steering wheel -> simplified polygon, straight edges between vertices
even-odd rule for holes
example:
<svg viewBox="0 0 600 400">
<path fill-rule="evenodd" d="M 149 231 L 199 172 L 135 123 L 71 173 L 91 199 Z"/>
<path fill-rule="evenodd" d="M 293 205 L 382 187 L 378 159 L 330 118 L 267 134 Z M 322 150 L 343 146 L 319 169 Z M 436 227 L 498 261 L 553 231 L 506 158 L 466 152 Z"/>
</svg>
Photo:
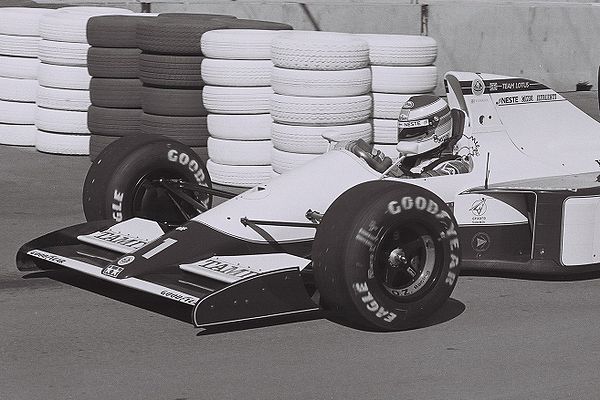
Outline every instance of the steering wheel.
<svg viewBox="0 0 600 400">
<path fill-rule="evenodd" d="M 348 149 L 354 154 L 367 162 L 370 167 L 381 173 L 385 172 L 392 164 L 392 159 L 384 155 L 382 151 L 375 149 L 370 145 L 366 143 L 362 138 L 348 145 Z"/>
</svg>

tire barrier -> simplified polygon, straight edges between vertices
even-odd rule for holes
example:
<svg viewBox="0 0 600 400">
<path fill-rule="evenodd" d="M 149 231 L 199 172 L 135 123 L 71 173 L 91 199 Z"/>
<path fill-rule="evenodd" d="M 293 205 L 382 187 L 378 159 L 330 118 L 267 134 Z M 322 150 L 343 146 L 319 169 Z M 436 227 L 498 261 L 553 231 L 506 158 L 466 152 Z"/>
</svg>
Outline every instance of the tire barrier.
<svg viewBox="0 0 600 400">
<path fill-rule="evenodd" d="M 39 63 L 38 56 L 38 48 L 41 40 L 40 35 L 40 20 L 53 11 L 48 9 L 38 8 L 6 7 L 8 8 L 0 8 L 0 144 L 22 146 L 35 146 L 36 129 L 34 124 L 35 120 L 37 81 Z"/>
<path fill-rule="evenodd" d="M 274 67 L 272 85 L 275 92 L 271 104 L 271 114 L 274 121 L 272 128 L 273 141 L 272 164 L 274 173 L 281 174 L 304 164 L 328 150 L 329 144 L 322 135 L 334 134 L 340 141 L 364 138 L 367 142 L 372 142 L 372 128 L 368 120 L 372 113 L 372 100 L 369 94 L 371 89 L 371 71 L 369 67 L 369 50 L 367 42 L 352 34 L 324 32 L 291 32 L 281 34 L 273 41 L 272 50 Z"/>
<path fill-rule="evenodd" d="M 271 178 L 271 118 L 269 114 L 272 94 L 271 79 L 273 65 L 270 58 L 270 44 L 279 31 L 271 30 L 235 29 L 231 30 L 214 30 L 202 36 L 202 48 L 206 58 L 202 61 L 201 76 L 206 85 L 203 92 L 203 98 L 206 109 L 210 112 L 208 118 L 209 124 L 208 155 L 212 166 L 208 169 L 215 172 L 215 176 L 211 175 L 212 181 L 224 185 L 244 187 L 262 183 Z"/>
<path fill-rule="evenodd" d="M 426 36 L 408 35 L 361 34 L 357 35 L 369 44 L 369 59 L 372 71 L 373 125 L 373 141 L 376 148 L 393 159 L 398 159 L 398 153 L 395 147 L 398 141 L 397 126 L 400 111 L 404 104 L 413 94 L 431 93 L 437 85 L 437 69 L 433 64 L 437 55 L 437 45 L 434 39 Z"/>
<path fill-rule="evenodd" d="M 86 37 L 91 46 L 87 53 L 87 69 L 92 78 L 89 84 L 91 105 L 88 111 L 88 127 L 91 133 L 89 157 L 92 161 L 109 144 L 116 138 L 140 133 L 142 117 L 142 84 L 139 77 L 141 51 L 137 46 L 137 25 L 154 20 L 158 14 L 140 13 L 132 13 L 125 15 L 103 15 L 90 18 L 87 23 Z"/>
<path fill-rule="evenodd" d="M 46 14 L 40 20 L 40 33 L 39 58 L 41 62 L 39 73 L 39 86 L 37 92 L 37 106 L 35 120 L 36 128 L 36 147 L 39 151 L 58 154 L 89 155 L 90 131 L 88 127 L 88 117 L 87 110 L 91 103 L 91 95 L 89 89 L 91 77 L 90 71 L 105 71 L 101 68 L 110 60 L 118 56 L 123 59 L 122 64 L 127 64 L 131 59 L 130 55 L 92 52 L 92 59 L 101 64 L 98 68 L 89 65 L 88 54 L 90 47 L 87 37 L 87 25 L 90 19 L 102 15 L 116 15 L 131 14 L 131 10 L 109 7 L 65 7 Z"/>
</svg>

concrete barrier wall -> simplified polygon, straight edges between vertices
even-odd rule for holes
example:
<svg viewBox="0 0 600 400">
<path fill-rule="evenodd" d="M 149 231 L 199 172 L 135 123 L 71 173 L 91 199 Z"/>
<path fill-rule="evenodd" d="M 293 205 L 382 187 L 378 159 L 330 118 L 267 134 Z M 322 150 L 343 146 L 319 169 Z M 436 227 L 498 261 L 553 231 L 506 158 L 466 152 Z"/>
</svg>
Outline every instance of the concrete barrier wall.
<svg viewBox="0 0 600 400">
<path fill-rule="evenodd" d="M 544 83 L 560 91 L 574 90 L 578 81 L 590 81 L 596 86 L 597 69 L 600 62 L 600 3 L 575 0 L 536 1 L 518 0 L 503 2 L 488 0 L 476 1 L 436 0 L 427 1 L 409 0 L 338 0 L 334 1 L 306 0 L 301 2 L 277 0 L 147 0 L 154 12 L 203 12 L 232 14 L 242 18 L 262 19 L 290 23 L 295 29 L 366 33 L 420 34 L 422 27 L 422 14 L 427 4 L 427 33 L 438 41 L 439 47 L 437 65 L 441 75 L 448 70 L 469 70 L 527 77 Z M 75 1 L 53 0 L 53 2 L 110 4 L 119 3 L 132 7 L 132 1 Z"/>
</svg>

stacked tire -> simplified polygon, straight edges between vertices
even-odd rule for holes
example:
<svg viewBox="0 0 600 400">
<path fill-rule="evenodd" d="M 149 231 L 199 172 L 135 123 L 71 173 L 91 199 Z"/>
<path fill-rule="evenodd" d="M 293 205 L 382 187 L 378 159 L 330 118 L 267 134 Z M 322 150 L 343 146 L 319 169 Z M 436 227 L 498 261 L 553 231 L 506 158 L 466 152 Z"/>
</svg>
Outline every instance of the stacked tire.
<svg viewBox="0 0 600 400">
<path fill-rule="evenodd" d="M 398 140 L 397 130 L 398 116 L 403 105 L 413 95 L 432 92 L 437 85 L 437 69 L 433 64 L 437 55 L 437 45 L 435 39 L 425 36 L 403 35 L 361 34 L 357 36 L 365 40 L 369 45 L 369 56 L 372 74 L 373 118 L 373 139 L 375 147 L 394 159 L 398 158 L 396 147 Z"/>
<path fill-rule="evenodd" d="M 271 43 L 278 31 L 271 30 L 230 29 L 210 31 L 202 36 L 202 50 L 206 57 L 202 63 L 202 78 L 206 84 L 203 93 L 204 103 L 209 113 L 207 120 L 209 133 L 207 165 L 212 181 L 224 185 L 243 187 L 251 187 L 263 183 L 271 178 L 271 128 L 270 103 L 273 92 L 271 88 Z"/>
<path fill-rule="evenodd" d="M 35 146 L 39 151 L 58 154 L 83 155 L 89 154 L 90 133 L 87 126 L 87 110 L 90 104 L 89 91 L 90 77 L 87 70 L 87 55 L 89 46 L 86 34 L 87 23 L 90 18 L 98 15 L 131 13 L 131 10 L 105 7 L 67 7 L 43 16 L 40 22 L 40 33 L 42 38 L 39 49 L 40 66 L 36 116 L 35 121 L 37 129 Z"/>
<path fill-rule="evenodd" d="M 202 98 L 204 83 L 201 77 L 201 63 L 204 58 L 201 49 L 201 36 L 208 31 L 227 27 L 227 21 L 236 18 L 226 16 L 206 14 L 161 14 L 155 18 L 139 23 L 137 29 L 137 43 L 140 50 L 139 76 L 142 83 L 142 98 L 141 133 L 163 135 L 177 140 L 195 149 L 202 159 L 206 160 L 207 156 L 206 146 L 208 137 L 207 114 Z"/>
<path fill-rule="evenodd" d="M 40 18 L 54 11 L 38 8 L 9 7 L 0 9 L 0 144 L 24 146 L 34 146 L 36 134 L 35 120 L 38 66 L 38 48 L 40 40 L 39 27 Z"/>
<path fill-rule="evenodd" d="M 139 76 L 139 59 L 141 51 L 137 48 L 136 27 L 141 18 L 153 18 L 157 14 L 149 14 L 110 15 L 99 16 L 90 18 L 87 25 L 87 35 L 88 41 L 91 46 L 88 51 L 88 71 L 91 77 L 90 85 L 90 95 L 91 105 L 88 110 L 88 128 L 91 134 L 89 149 L 90 158 L 93 162 L 98 155 L 107 145 L 121 137 L 140 133 L 142 110 L 142 86 Z"/>
<path fill-rule="evenodd" d="M 368 46 L 366 42 L 354 35 L 341 33 L 296 31 L 288 33 L 281 33 L 274 40 L 272 46 L 272 60 L 274 64 L 272 83 L 274 94 L 271 106 L 271 114 L 274 121 L 272 127 L 272 166 L 275 174 L 281 174 L 300 166 L 327 151 L 329 143 L 324 137 L 334 137 L 338 141 L 349 141 L 361 138 L 370 142 L 372 138 L 372 127 L 368 120 L 371 114 L 372 101 L 369 94 L 371 85 L 371 73 L 369 67 Z"/>
</svg>

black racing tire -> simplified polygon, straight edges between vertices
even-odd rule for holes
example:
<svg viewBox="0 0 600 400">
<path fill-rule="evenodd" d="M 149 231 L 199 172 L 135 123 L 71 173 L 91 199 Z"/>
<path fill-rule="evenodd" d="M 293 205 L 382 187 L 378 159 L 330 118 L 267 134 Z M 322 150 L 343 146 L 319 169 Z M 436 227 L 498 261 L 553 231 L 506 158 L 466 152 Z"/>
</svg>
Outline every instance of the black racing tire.
<svg viewBox="0 0 600 400">
<path fill-rule="evenodd" d="M 128 136 L 140 133 L 142 110 L 138 109 L 112 108 L 93 106 L 88 107 L 87 120 L 88 128 L 90 132 L 97 135 L 114 136 Z"/>
<path fill-rule="evenodd" d="M 87 23 L 87 35 L 88 43 L 92 46 L 101 47 L 124 48 L 137 48 L 136 35 L 136 28 L 141 18 L 153 18 L 153 15 L 137 15 L 103 15 L 90 18 Z"/>
<path fill-rule="evenodd" d="M 142 86 L 142 107 L 145 112 L 150 114 L 168 116 L 187 116 L 191 117 L 204 116 L 208 114 L 203 102 L 201 89 L 158 88 L 147 86 Z"/>
<path fill-rule="evenodd" d="M 141 109 L 141 96 L 142 84 L 139 79 L 134 79 L 126 78 L 122 79 L 110 78 L 92 78 L 90 81 L 90 99 L 92 104 L 99 107 L 118 108 L 124 108 Z"/>
<path fill-rule="evenodd" d="M 96 160 L 99 155 L 108 145 L 122 137 L 116 136 L 107 136 L 91 134 L 90 136 L 89 151 L 89 157 L 92 162 Z"/>
<path fill-rule="evenodd" d="M 198 21 L 180 21 L 156 18 L 142 21 L 137 25 L 137 47 L 147 53 L 182 55 L 202 55 L 201 46 L 201 37 L 205 32 L 216 29 L 224 29 L 228 28 L 228 19 L 198 19 Z"/>
<path fill-rule="evenodd" d="M 139 217 L 154 220 L 173 227 L 181 224 L 210 207 L 212 202 L 212 196 L 195 190 L 184 190 L 186 194 L 204 205 L 199 209 L 176 197 L 170 197 L 168 191 L 156 181 L 161 179 L 174 180 L 205 186 L 213 187 L 203 161 L 190 147 L 169 138 L 151 135 L 136 135 L 120 139 L 110 144 L 98 155 L 88 171 L 83 188 L 83 208 L 87 221 L 110 219 L 119 222 L 134 217 Z"/>
<path fill-rule="evenodd" d="M 355 186 L 343 193 L 327 210 L 317 230 L 312 251 L 312 257 L 316 283 L 320 292 L 322 305 L 336 316 L 344 319 L 356 326 L 374 330 L 390 331 L 416 328 L 449 298 L 456 284 L 461 256 L 456 221 L 447 205 L 437 196 L 424 188 L 400 182 L 372 181 Z"/>
<path fill-rule="evenodd" d="M 89 47 L 87 57 L 88 62 L 87 66 L 90 76 L 104 78 L 137 78 L 139 73 L 138 67 L 141 50 L 132 48 L 113 48 Z"/>
<path fill-rule="evenodd" d="M 192 147 L 206 147 L 209 134 L 207 123 L 207 117 L 203 116 L 197 117 L 162 116 L 143 113 L 141 119 L 141 133 L 149 135 L 162 135 L 174 139 Z"/>
<path fill-rule="evenodd" d="M 177 88 L 201 88 L 205 85 L 201 75 L 201 65 L 204 57 L 200 56 L 187 56 L 165 55 L 141 53 L 139 61 L 139 78 L 145 85 L 158 87 Z"/>
</svg>

